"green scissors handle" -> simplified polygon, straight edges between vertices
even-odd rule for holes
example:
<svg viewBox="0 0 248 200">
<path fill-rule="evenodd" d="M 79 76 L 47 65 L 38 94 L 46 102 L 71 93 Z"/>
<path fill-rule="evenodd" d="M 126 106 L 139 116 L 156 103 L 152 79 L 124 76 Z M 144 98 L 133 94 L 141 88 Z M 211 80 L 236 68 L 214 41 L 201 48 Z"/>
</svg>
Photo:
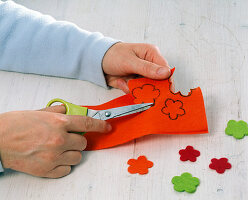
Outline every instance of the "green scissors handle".
<svg viewBox="0 0 248 200">
<path fill-rule="evenodd" d="M 66 115 L 76 115 L 87 116 L 88 112 L 88 108 L 79 106 L 68 102 L 64 100 L 57 98 L 55 98 L 48 102 L 47 106 L 45 107 L 50 107 L 53 103 L 58 102 L 64 104 L 66 108 Z"/>
</svg>

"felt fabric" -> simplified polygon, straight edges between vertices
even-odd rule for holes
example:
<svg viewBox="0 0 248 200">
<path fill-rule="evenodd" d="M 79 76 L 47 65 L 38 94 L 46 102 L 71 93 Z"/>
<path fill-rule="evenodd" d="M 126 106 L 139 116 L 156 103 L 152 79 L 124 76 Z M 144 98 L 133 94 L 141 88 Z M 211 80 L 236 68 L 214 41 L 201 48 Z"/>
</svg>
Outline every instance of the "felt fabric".
<svg viewBox="0 0 248 200">
<path fill-rule="evenodd" d="M 128 167 L 128 172 L 132 174 L 139 173 L 141 175 L 147 174 L 148 172 L 148 168 L 154 167 L 153 166 L 153 162 L 149 161 L 145 156 L 139 156 L 136 161 L 136 159 L 129 159 L 127 163 L 127 164 L 131 166 Z"/>
<path fill-rule="evenodd" d="M 200 88 L 191 89 L 190 93 L 186 97 L 179 92 L 173 93 L 170 89 L 171 82 L 168 80 L 153 80 L 145 78 L 141 78 L 130 80 L 128 84 L 131 92 L 130 93 L 98 106 L 86 106 L 89 108 L 97 110 L 101 110 L 141 103 L 154 103 L 154 106 L 143 112 L 108 120 L 113 128 L 111 132 L 106 134 L 100 133 L 86 133 L 85 136 L 87 138 L 88 144 L 86 150 L 94 150 L 107 148 L 122 144 L 140 137 L 151 134 L 195 134 L 208 133 L 208 128 L 203 99 Z M 173 75 L 174 70 L 173 68 L 172 73 Z"/>
<path fill-rule="evenodd" d="M 181 176 L 175 176 L 172 178 L 172 182 L 174 185 L 174 189 L 179 192 L 183 192 L 185 191 L 189 193 L 193 193 L 195 192 L 197 187 L 200 183 L 200 180 L 198 178 L 194 177 L 189 173 L 185 172 L 186 173 L 181 174 Z"/>
<path fill-rule="evenodd" d="M 195 162 L 200 155 L 200 153 L 197 149 L 196 151 L 192 146 L 187 146 L 186 148 L 179 151 L 180 156 L 181 154 L 180 159 L 182 161 L 188 161 L 188 160 L 192 162 Z"/>
<path fill-rule="evenodd" d="M 244 136 L 248 135 L 248 127 L 246 122 L 242 120 L 238 121 L 233 120 L 229 120 L 227 126 L 225 130 L 225 133 L 230 136 L 232 136 L 237 139 L 241 139 L 245 137 Z"/>
<path fill-rule="evenodd" d="M 211 160 L 211 164 L 209 166 L 210 169 L 216 170 L 216 172 L 222 174 L 224 173 L 226 169 L 231 169 L 231 167 L 232 167 L 230 163 L 229 163 L 227 158 L 222 158 L 218 159 L 214 158 Z"/>
</svg>

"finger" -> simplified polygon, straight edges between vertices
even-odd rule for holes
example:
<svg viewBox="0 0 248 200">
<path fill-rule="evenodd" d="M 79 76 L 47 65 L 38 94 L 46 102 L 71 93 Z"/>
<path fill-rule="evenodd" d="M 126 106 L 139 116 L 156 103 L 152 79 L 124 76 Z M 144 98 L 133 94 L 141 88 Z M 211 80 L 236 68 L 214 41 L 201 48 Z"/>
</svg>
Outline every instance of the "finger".
<svg viewBox="0 0 248 200">
<path fill-rule="evenodd" d="M 158 47 L 154 45 L 150 44 L 146 44 L 140 43 L 142 44 L 133 44 L 133 48 L 135 52 L 136 55 L 140 58 L 144 60 L 146 60 L 161 66 L 169 66 L 168 63 L 164 57 L 162 56 L 160 51 Z"/>
<path fill-rule="evenodd" d="M 65 146 L 65 150 L 73 150 L 82 151 L 86 148 L 87 144 L 87 141 L 85 137 L 79 134 L 73 133 L 69 133 L 68 135 L 67 133 L 67 138 Z"/>
<path fill-rule="evenodd" d="M 127 81 L 121 78 L 117 78 L 119 79 L 114 79 L 109 81 L 108 85 L 115 88 L 120 89 L 127 94 L 130 93 L 127 83 Z"/>
<path fill-rule="evenodd" d="M 42 111 L 53 112 L 58 113 L 65 114 L 66 113 L 66 109 L 64 105 L 55 105 L 57 106 L 52 106 L 45 108 L 39 110 Z"/>
<path fill-rule="evenodd" d="M 130 68 L 131 73 L 135 73 L 143 76 L 148 78 L 155 79 L 165 79 L 170 77 L 171 72 L 169 67 L 167 66 L 161 66 L 151 62 L 144 60 L 140 59 L 136 57 L 133 61 L 133 65 Z"/>
<path fill-rule="evenodd" d="M 101 132 L 103 133 L 111 131 L 112 128 L 110 124 L 105 121 L 96 119 L 94 119 L 90 117 L 75 115 L 66 116 L 68 119 L 68 123 L 67 128 L 66 126 L 68 132 Z"/>
<path fill-rule="evenodd" d="M 57 161 L 57 164 L 60 165 L 75 165 L 79 164 L 82 158 L 82 152 L 78 151 L 67 151 L 63 153 L 62 153 Z"/>
<path fill-rule="evenodd" d="M 158 47 L 155 47 L 154 50 L 154 56 L 152 62 L 159 65 L 169 67 L 168 63 L 164 57 L 162 56 L 160 51 Z"/>
<path fill-rule="evenodd" d="M 53 178 L 58 178 L 68 175 L 71 171 L 71 166 L 57 166 L 57 167 L 47 173 L 44 177 Z"/>
</svg>

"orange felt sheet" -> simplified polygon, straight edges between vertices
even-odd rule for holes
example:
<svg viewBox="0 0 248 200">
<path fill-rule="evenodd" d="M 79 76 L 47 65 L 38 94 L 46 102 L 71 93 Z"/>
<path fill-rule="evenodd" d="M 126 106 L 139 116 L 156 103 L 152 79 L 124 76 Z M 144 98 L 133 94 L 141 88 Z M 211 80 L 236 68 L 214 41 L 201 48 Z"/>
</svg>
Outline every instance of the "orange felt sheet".
<svg viewBox="0 0 248 200">
<path fill-rule="evenodd" d="M 183 96 L 180 92 L 176 93 L 171 92 L 169 79 L 160 81 L 158 80 L 153 80 L 145 78 L 136 79 L 130 80 L 128 84 L 131 92 L 130 93 L 98 106 L 86 106 L 89 108 L 97 110 L 101 110 L 134 104 L 154 102 L 154 106 L 143 112 L 108 120 L 111 125 L 112 125 L 113 129 L 110 133 L 105 134 L 101 133 L 86 133 L 85 136 L 87 138 L 88 144 L 86 150 L 95 150 L 107 148 L 122 144 L 145 135 L 154 134 L 195 134 L 208 133 L 208 128 L 204 105 L 203 96 L 199 87 L 191 90 L 191 91 L 187 96 Z"/>
</svg>

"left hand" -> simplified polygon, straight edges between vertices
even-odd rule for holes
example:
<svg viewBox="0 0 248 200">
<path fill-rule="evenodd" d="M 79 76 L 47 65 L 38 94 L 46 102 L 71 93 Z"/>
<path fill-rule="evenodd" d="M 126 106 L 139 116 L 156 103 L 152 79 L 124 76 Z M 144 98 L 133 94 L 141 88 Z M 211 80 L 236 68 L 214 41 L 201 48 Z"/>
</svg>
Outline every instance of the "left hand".
<svg viewBox="0 0 248 200">
<path fill-rule="evenodd" d="M 156 46 L 150 44 L 134 43 L 123 43 L 119 42 L 112 46 L 107 52 L 103 59 L 102 67 L 104 72 L 105 72 L 108 85 L 122 90 L 126 93 L 129 93 L 129 89 L 127 83 L 128 80 L 134 78 L 137 74 L 148 78 L 155 79 L 165 79 L 169 78 L 171 73 L 170 68 L 166 60 L 165 60 Z"/>
</svg>

